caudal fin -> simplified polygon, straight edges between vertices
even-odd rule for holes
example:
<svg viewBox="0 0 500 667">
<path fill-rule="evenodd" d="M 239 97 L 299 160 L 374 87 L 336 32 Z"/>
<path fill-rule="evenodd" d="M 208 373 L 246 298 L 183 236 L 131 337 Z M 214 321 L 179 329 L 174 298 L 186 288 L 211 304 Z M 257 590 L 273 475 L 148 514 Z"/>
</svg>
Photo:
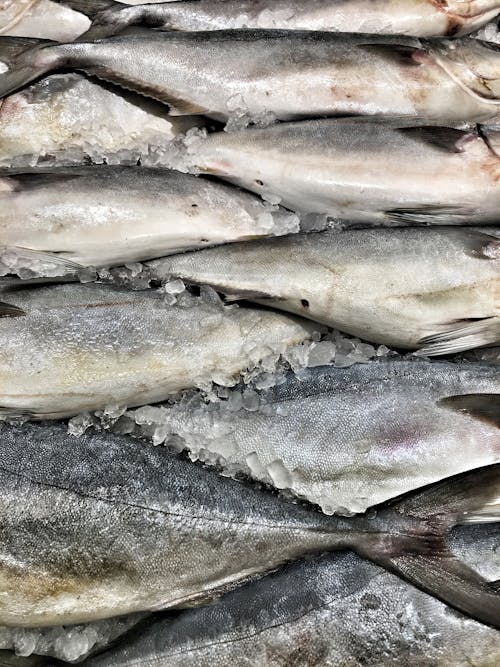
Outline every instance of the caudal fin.
<svg viewBox="0 0 500 667">
<path fill-rule="evenodd" d="M 50 54 L 50 49 L 57 43 L 45 40 L 20 37 L 0 37 L 0 60 L 8 69 L 0 75 L 0 99 L 22 88 L 47 72 L 57 67 L 57 59 L 49 57 L 39 57 L 45 49 Z"/>
<path fill-rule="evenodd" d="M 479 621 L 500 629 L 500 593 L 496 584 L 487 580 L 453 555 L 447 546 L 445 539 L 450 529 L 457 524 L 481 521 L 500 521 L 500 464 L 454 477 L 420 491 L 390 505 L 390 510 L 408 519 L 417 521 L 415 531 L 403 538 L 404 549 L 375 549 L 365 554 L 384 567 L 396 573 L 449 605 Z"/>
</svg>

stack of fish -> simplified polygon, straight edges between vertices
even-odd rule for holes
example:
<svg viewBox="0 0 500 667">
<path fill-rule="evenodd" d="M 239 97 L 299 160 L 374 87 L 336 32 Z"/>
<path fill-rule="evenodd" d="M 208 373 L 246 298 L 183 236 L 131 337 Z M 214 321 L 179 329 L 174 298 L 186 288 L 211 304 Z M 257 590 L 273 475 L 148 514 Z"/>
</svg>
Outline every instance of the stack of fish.
<svg viewBox="0 0 500 667">
<path fill-rule="evenodd" d="M 3 0 L 0 11 L 0 665 L 48 665 L 79 662 L 89 667 L 224 665 L 276 667 L 500 664 L 500 49 L 469 35 L 500 15 L 500 0 L 177 0 L 145 4 L 107 0 Z"/>
</svg>

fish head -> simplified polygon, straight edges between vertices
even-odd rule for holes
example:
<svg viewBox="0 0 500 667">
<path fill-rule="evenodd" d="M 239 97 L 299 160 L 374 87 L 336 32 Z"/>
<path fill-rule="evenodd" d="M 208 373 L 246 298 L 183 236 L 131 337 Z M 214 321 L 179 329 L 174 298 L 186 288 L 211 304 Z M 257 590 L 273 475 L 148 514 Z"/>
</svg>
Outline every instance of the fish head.
<svg viewBox="0 0 500 667">
<path fill-rule="evenodd" d="M 485 109 L 485 117 L 489 118 L 495 114 L 495 105 L 500 112 L 500 45 L 473 39 L 458 40 L 440 41 L 432 40 L 430 49 L 437 65 L 441 67 L 464 91 L 477 100 Z"/>
<path fill-rule="evenodd" d="M 500 13 L 500 0 L 447 0 L 443 2 L 439 0 L 429 0 L 429 4 L 436 5 L 446 14 L 448 21 L 448 26 L 447 35 L 454 36 L 471 32 L 493 19 Z"/>
</svg>

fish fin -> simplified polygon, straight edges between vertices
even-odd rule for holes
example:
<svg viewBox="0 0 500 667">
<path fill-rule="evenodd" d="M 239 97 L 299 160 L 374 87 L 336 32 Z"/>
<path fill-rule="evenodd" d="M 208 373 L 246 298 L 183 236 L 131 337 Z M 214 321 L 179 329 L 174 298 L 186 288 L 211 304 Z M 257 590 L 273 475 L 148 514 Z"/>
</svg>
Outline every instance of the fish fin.
<svg viewBox="0 0 500 667">
<path fill-rule="evenodd" d="M 479 420 L 493 425 L 500 429 L 500 394 L 466 394 L 462 395 L 450 396 L 438 400 L 438 404 L 448 409 L 467 414 Z"/>
<path fill-rule="evenodd" d="M 436 147 L 447 153 L 459 153 L 463 151 L 462 145 L 463 141 L 466 137 L 470 136 L 472 132 L 444 126 L 416 126 L 414 127 L 399 127 L 396 131 L 410 137 L 417 141 Z"/>
<path fill-rule="evenodd" d="M 379 563 L 423 590 L 460 611 L 483 623 L 500 629 L 500 594 L 491 586 L 489 582 L 450 553 L 445 556 L 435 556 L 423 554 L 409 554 L 391 558 Z"/>
<path fill-rule="evenodd" d="M 418 356 L 436 356 L 460 352 L 475 348 L 496 344 L 500 343 L 500 317 L 490 317 L 479 319 L 471 322 L 466 320 L 459 321 L 451 325 L 449 329 L 441 333 L 428 336 L 419 340 L 420 348 L 414 353 Z"/>
<path fill-rule="evenodd" d="M 254 290 L 238 290 L 238 292 L 234 292 L 228 293 L 222 290 L 223 295 L 224 294 L 226 302 L 230 303 L 241 300 L 266 300 L 271 299 L 278 300 L 278 297 L 276 297 L 271 294 L 265 292 Z"/>
<path fill-rule="evenodd" d="M 65 6 L 88 17 L 92 20 L 102 12 L 107 10 L 125 6 L 124 3 L 113 0 L 51 0 L 54 2 Z"/>
<path fill-rule="evenodd" d="M 18 307 L 14 305 L 4 302 L 0 302 L 0 318 L 5 317 L 15 317 L 22 316 L 26 315 L 25 311 Z"/>
<path fill-rule="evenodd" d="M 197 115 L 209 113 L 208 109 L 202 107 L 191 101 L 182 99 L 168 93 L 162 95 L 161 101 L 169 105 L 169 114 L 173 116 L 190 115 Z"/>
<path fill-rule="evenodd" d="M 64 257 L 64 253 L 35 250 L 27 248 L 15 246 L 0 246 L 0 260 L 5 252 L 12 252 L 17 257 L 22 259 L 46 262 L 67 270 L 68 272 L 73 273 L 80 271 L 86 268 L 82 265 L 75 262 Z"/>
<path fill-rule="evenodd" d="M 390 549 L 376 547 L 365 554 L 377 563 L 401 576 L 451 606 L 483 623 L 500 628 L 500 596 L 481 575 L 463 563 L 450 552 L 445 541 L 446 535 L 452 527 L 460 523 L 467 523 L 468 518 L 491 508 L 490 520 L 500 521 L 498 500 L 500 496 L 500 463 L 453 477 L 411 494 L 388 505 L 389 509 L 410 519 L 420 521 L 410 535 L 402 536 L 401 548 L 398 553 L 396 540 Z"/>
<path fill-rule="evenodd" d="M 31 83 L 44 74 L 57 68 L 60 64 L 57 52 L 51 53 L 51 48 L 57 48 L 57 43 L 45 40 L 11 37 L 0 37 L 0 62 L 6 63 L 8 70 L 0 75 L 0 99 Z M 36 57 L 45 50 L 50 53 L 51 57 L 39 58 Z"/>
<path fill-rule="evenodd" d="M 358 45 L 358 48 L 373 54 L 379 56 L 392 63 L 415 67 L 421 64 L 415 57 L 416 54 L 421 53 L 421 49 L 412 46 L 393 44 L 373 44 L 368 43 Z"/>
<path fill-rule="evenodd" d="M 463 206 L 445 206 L 423 205 L 418 207 L 398 208 L 390 209 L 385 211 L 385 215 L 388 221 L 396 224 L 415 225 L 440 224 L 444 221 L 448 221 L 450 217 L 455 218 L 467 218 L 473 214 L 473 209 Z"/>
</svg>

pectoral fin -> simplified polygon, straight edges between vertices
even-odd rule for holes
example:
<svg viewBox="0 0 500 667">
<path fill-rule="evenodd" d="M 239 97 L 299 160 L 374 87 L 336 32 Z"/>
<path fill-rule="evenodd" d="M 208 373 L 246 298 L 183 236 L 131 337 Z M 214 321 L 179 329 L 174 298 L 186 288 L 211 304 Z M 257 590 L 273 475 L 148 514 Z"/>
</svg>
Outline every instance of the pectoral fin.
<svg viewBox="0 0 500 667">
<path fill-rule="evenodd" d="M 464 321 L 460 321 L 455 323 L 447 330 L 441 333 L 422 338 L 419 342 L 419 346 L 421 346 L 415 354 L 419 356 L 436 356 L 460 352 L 471 349 L 500 343 L 500 317 L 489 317 L 470 322 Z"/>
</svg>

